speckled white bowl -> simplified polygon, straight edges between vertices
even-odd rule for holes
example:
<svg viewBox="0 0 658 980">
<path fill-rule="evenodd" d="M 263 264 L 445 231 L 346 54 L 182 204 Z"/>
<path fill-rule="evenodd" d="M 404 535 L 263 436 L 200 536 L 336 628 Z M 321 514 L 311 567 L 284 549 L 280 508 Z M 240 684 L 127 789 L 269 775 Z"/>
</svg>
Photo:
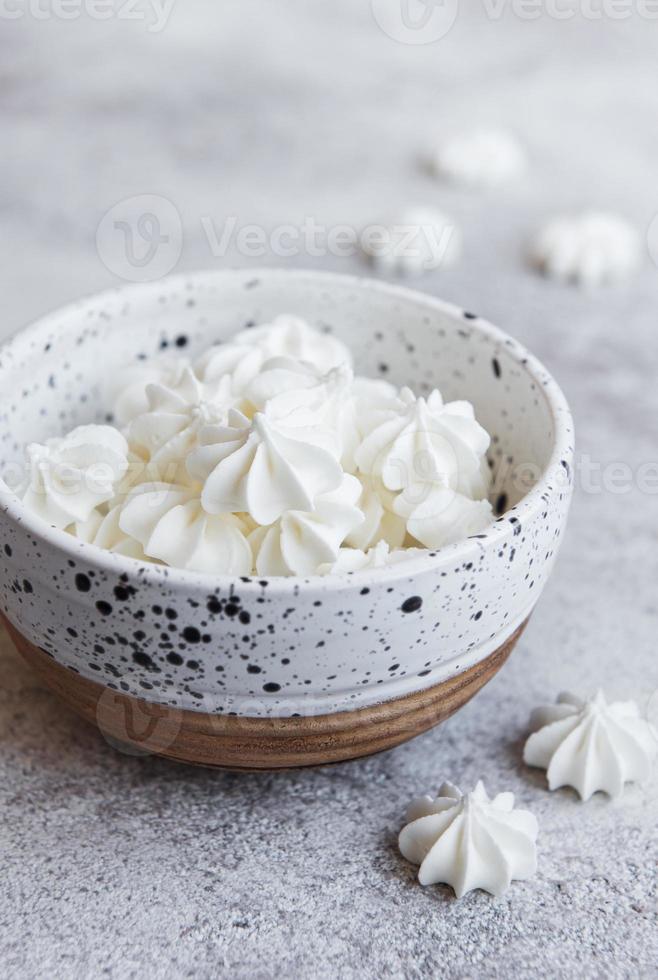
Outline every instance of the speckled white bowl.
<svg viewBox="0 0 658 980">
<path fill-rule="evenodd" d="M 104 687 L 156 703 L 208 715 L 257 718 L 324 715 L 365 708 L 435 686 L 486 659 L 527 619 L 547 580 L 566 520 L 571 491 L 573 440 L 571 417 L 562 393 L 543 367 L 511 338 L 474 315 L 423 294 L 370 280 L 301 271 L 207 272 L 111 291 L 60 310 L 19 333 L 0 354 L 0 449 L 3 471 L 11 484 L 26 442 L 58 434 L 78 423 L 107 420 L 108 388 L 125 365 L 169 347 L 191 354 L 247 325 L 289 311 L 342 338 L 353 349 L 358 372 L 426 391 L 437 385 L 446 397 L 471 399 L 481 422 L 491 433 L 497 519 L 482 534 L 401 565 L 339 577 L 299 579 L 233 580 L 145 564 L 100 550 L 41 523 L 3 484 L 0 514 L 0 609 L 26 641 L 71 671 Z M 530 490 L 523 483 L 533 472 L 537 480 Z"/>
</svg>

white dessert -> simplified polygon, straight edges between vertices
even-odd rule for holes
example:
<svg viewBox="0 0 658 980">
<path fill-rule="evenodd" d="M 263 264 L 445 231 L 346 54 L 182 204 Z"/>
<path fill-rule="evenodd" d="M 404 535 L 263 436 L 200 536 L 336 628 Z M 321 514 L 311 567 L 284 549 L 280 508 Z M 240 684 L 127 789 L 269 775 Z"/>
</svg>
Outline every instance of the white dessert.
<svg viewBox="0 0 658 980">
<path fill-rule="evenodd" d="M 640 239 L 635 229 L 619 216 L 602 212 L 585 212 L 574 216 L 563 216 L 552 219 L 541 230 L 531 248 L 530 257 L 533 264 L 548 277 L 586 287 L 596 286 L 626 280 L 640 265 L 641 249 Z"/>
<path fill-rule="evenodd" d="M 88 522 L 96 508 L 110 500 L 129 468 L 129 447 L 125 438 L 117 429 L 107 425 L 85 425 L 78 427 L 63 437 L 49 439 L 43 444 L 29 444 L 26 450 L 27 466 L 27 485 L 23 495 L 25 504 L 50 524 L 61 529 L 80 522 Z"/>
<path fill-rule="evenodd" d="M 445 139 L 436 147 L 432 159 L 432 166 L 436 175 L 457 184 L 476 187 L 492 187 L 508 182 L 521 176 L 526 168 L 526 159 L 524 151 L 516 139 L 509 133 L 496 129 L 477 129 L 454 135 Z"/>
<path fill-rule="evenodd" d="M 642 717 L 635 702 L 608 703 L 600 690 L 593 698 L 584 701 L 569 693 L 561 693 L 556 704 L 535 709 L 531 717 L 530 727 L 535 730 L 527 741 L 524 750 L 524 760 L 528 765 L 546 769 L 549 789 L 554 790 L 564 786 L 574 787 L 584 801 L 600 790 L 614 797 L 621 793 L 626 782 L 645 780 L 649 776 L 658 748 L 658 732 Z"/>
<path fill-rule="evenodd" d="M 370 226 L 364 232 L 361 238 L 362 249 L 373 265 L 384 274 L 417 275 L 442 267 L 446 268 L 454 264 L 461 254 L 461 232 L 453 220 L 438 210 L 426 207 L 417 207 L 404 210 L 390 220 Z"/>
<path fill-rule="evenodd" d="M 397 563 L 481 531 L 491 520 L 486 455 L 490 441 L 468 402 L 445 403 L 437 390 L 423 397 L 380 380 L 354 376 L 350 352 L 340 341 L 294 317 L 278 317 L 273 323 L 245 330 L 227 343 L 213 346 L 194 361 L 167 357 L 126 372 L 127 386 L 115 396 L 124 430 L 107 425 L 79 427 L 63 438 L 27 447 L 29 482 L 23 494 L 27 504 L 49 522 L 88 542 L 121 554 L 200 572 L 260 576 L 338 574 Z"/>
<path fill-rule="evenodd" d="M 458 899 L 478 887 L 498 897 L 508 888 L 513 880 L 525 880 L 533 876 L 536 870 L 536 841 L 538 830 L 536 818 L 528 811 L 514 809 L 514 795 L 508 792 L 501 793 L 490 799 L 481 780 L 472 792 L 464 794 L 448 781 L 442 785 L 435 800 L 429 795 L 414 800 L 406 813 L 407 824 L 398 836 L 401 854 L 412 863 L 419 865 L 418 880 L 423 885 L 441 883 L 451 885 Z"/>
</svg>

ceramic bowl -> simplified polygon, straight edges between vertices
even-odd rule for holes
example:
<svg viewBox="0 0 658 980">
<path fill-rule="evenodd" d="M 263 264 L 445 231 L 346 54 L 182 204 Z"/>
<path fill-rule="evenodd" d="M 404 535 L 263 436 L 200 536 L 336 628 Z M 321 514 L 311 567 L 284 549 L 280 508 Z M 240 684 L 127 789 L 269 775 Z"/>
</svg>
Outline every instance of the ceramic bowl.
<svg viewBox="0 0 658 980">
<path fill-rule="evenodd" d="M 365 279 L 303 271 L 267 270 L 206 272 L 108 292 L 53 313 L 16 335 L 0 352 L 0 452 L 3 476 L 0 517 L 0 607 L 19 648 L 50 686 L 111 739 L 186 761 L 240 768 L 272 768 L 335 761 L 385 749 L 435 724 L 470 698 L 505 660 L 539 597 L 553 564 L 565 524 L 571 492 L 573 438 L 571 417 L 565 399 L 547 371 L 513 339 L 474 315 L 421 293 Z M 333 577 L 233 580 L 143 563 L 94 548 L 44 524 L 9 490 L 19 477 L 24 444 L 58 434 L 80 423 L 108 420 L 109 392 L 128 364 L 153 357 L 166 348 L 190 355 L 246 326 L 291 311 L 348 342 L 360 373 L 408 385 L 421 394 L 438 385 L 446 399 L 468 398 L 493 439 L 489 461 L 493 471 L 495 519 L 481 534 L 399 565 Z"/>
</svg>

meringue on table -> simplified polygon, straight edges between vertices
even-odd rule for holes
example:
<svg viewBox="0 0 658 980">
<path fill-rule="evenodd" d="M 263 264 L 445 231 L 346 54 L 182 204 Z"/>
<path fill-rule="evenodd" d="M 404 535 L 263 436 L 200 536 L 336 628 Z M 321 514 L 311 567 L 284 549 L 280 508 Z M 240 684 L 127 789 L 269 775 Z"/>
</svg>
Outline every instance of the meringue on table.
<svg viewBox="0 0 658 980">
<path fill-rule="evenodd" d="M 465 186 L 480 187 L 493 187 L 513 180 L 522 175 L 526 168 L 526 158 L 522 147 L 514 137 L 503 130 L 493 129 L 476 129 L 451 136 L 440 143 L 433 152 L 432 169 L 437 176 Z"/>
<path fill-rule="evenodd" d="M 599 790 L 613 797 L 621 793 L 626 782 L 647 779 L 658 750 L 658 731 L 642 717 L 635 702 L 607 702 L 601 690 L 592 698 L 586 701 L 568 693 L 560 693 L 556 704 L 535 709 L 531 717 L 530 726 L 534 731 L 525 743 L 524 760 L 528 765 L 546 769 L 549 789 L 554 790 L 564 786 L 574 787 L 584 802 Z"/>
<path fill-rule="evenodd" d="M 464 794 L 450 782 L 443 783 L 436 798 L 425 796 L 414 800 L 407 811 L 406 824 L 399 836 L 399 847 L 403 857 L 419 866 L 418 879 L 421 885 L 440 883 L 451 885 L 458 899 L 473 889 L 482 889 L 498 897 L 508 888 L 513 880 L 526 880 L 536 873 L 536 841 L 538 830 L 536 818 L 528 811 L 514 809 L 514 795 L 506 791 L 490 799 L 481 780 L 472 792 Z"/>
<path fill-rule="evenodd" d="M 560 216 L 552 219 L 541 229 L 531 247 L 529 256 L 532 264 L 548 277 L 566 282 L 571 282 L 583 287 L 591 287 L 626 280 L 639 267 L 641 259 L 641 244 L 637 231 L 624 219 L 614 214 L 603 212 L 585 212 L 580 214 Z"/>
<path fill-rule="evenodd" d="M 116 393 L 113 417 L 126 423 L 123 432 L 111 425 L 83 425 L 62 437 L 26 449 L 30 479 L 24 491 L 24 502 L 47 521 L 86 542 L 124 556 L 215 575 L 305 576 L 349 573 L 396 564 L 435 549 L 481 530 L 492 518 L 486 457 L 490 441 L 468 402 L 444 402 L 438 390 L 423 398 L 383 380 L 354 376 L 350 351 L 340 340 L 294 316 L 284 315 L 267 324 L 242 329 L 231 341 L 213 346 L 194 360 L 157 357 L 127 368 L 125 387 Z"/>
</svg>

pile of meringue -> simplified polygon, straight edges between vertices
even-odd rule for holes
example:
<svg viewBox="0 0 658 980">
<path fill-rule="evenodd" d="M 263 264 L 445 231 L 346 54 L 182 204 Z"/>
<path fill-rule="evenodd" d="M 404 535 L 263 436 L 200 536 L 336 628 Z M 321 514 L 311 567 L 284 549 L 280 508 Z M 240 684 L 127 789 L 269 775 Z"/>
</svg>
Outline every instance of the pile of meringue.
<svg viewBox="0 0 658 980">
<path fill-rule="evenodd" d="M 268 324 L 243 330 L 229 342 L 210 347 L 195 362 L 171 355 L 130 366 L 114 399 L 114 425 L 82 425 L 62 437 L 27 446 L 27 478 L 22 493 L 25 504 L 52 525 L 109 551 L 194 571 L 231 575 L 300 576 L 356 571 L 401 561 L 425 549 L 437 549 L 481 530 L 492 520 L 486 454 L 490 440 L 467 401 L 445 403 L 436 389 L 426 398 L 383 381 L 354 376 L 350 351 L 339 340 L 292 316 L 281 316 Z"/>
</svg>

